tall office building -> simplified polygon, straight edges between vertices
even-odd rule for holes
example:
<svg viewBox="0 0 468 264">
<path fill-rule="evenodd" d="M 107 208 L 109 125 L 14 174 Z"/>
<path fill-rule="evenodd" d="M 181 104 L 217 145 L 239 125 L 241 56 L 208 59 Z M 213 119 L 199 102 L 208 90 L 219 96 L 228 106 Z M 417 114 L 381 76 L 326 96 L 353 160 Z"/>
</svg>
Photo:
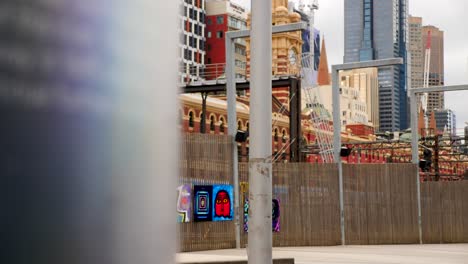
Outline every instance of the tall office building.
<svg viewBox="0 0 468 264">
<path fill-rule="evenodd" d="M 425 41 L 423 41 L 422 34 L 422 18 L 420 17 L 409 16 L 408 20 L 409 28 L 409 41 L 408 50 L 410 54 L 411 60 L 411 88 L 418 88 L 423 87 L 424 83 L 423 81 L 424 65 L 424 51 L 425 53 L 424 45 Z"/>
<path fill-rule="evenodd" d="M 383 67 L 379 68 L 378 76 L 379 84 L 379 101 L 380 131 L 397 131 L 408 127 L 407 102 L 407 95 L 406 66 L 407 62 L 406 53 L 408 35 L 407 32 L 407 6 L 408 0 L 346 0 L 344 13 L 345 17 L 345 40 L 344 63 L 399 57 L 404 58 L 404 65 L 398 66 Z"/>
<path fill-rule="evenodd" d="M 427 40 L 430 31 L 431 52 L 429 71 L 429 86 L 444 86 L 444 32 L 438 28 L 434 26 L 428 25 L 430 26 L 422 26 L 422 39 Z M 429 93 L 427 109 L 428 113 L 431 113 L 432 111 L 437 109 L 440 110 L 444 109 L 444 93 Z M 425 40 L 423 45 L 427 45 Z"/>
<path fill-rule="evenodd" d="M 436 123 L 436 127 L 438 132 L 444 132 L 445 130 L 451 135 L 456 135 L 456 116 L 454 112 L 452 110 L 448 109 L 443 109 L 445 110 L 434 110 L 435 119 Z"/>
<path fill-rule="evenodd" d="M 180 18 L 181 25 L 180 27 L 182 31 L 180 44 L 181 52 L 181 69 L 179 72 L 180 83 L 189 83 L 195 81 L 200 81 L 204 79 L 205 51 L 205 30 L 206 26 L 205 21 L 206 15 L 205 0 L 184 0 Z"/>
</svg>

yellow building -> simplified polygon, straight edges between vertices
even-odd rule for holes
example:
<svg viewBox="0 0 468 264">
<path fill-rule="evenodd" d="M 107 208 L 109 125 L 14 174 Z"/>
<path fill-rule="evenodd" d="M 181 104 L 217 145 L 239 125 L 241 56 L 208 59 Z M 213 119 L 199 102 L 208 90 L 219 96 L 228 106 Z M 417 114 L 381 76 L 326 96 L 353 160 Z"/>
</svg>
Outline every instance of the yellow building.
<svg viewBox="0 0 468 264">
<path fill-rule="evenodd" d="M 299 73 L 300 67 L 300 61 L 302 50 L 302 46 L 303 42 L 301 36 L 301 31 L 297 31 L 293 32 L 277 33 L 272 35 L 272 75 L 294 75 Z M 272 0 L 272 25 L 281 25 L 300 22 L 302 17 L 297 13 L 288 11 L 288 0 Z M 247 46 L 246 50 L 247 60 L 247 73 L 249 76 L 250 70 L 250 39 L 247 39 Z M 250 29 L 251 21 L 251 15 L 250 13 L 246 24 Z"/>
</svg>

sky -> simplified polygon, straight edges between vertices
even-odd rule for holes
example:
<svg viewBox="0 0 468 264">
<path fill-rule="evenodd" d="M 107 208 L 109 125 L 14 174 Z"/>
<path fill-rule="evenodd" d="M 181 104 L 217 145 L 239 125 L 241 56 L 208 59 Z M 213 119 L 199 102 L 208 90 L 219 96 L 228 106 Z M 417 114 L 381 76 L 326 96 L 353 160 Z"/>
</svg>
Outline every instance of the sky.
<svg viewBox="0 0 468 264">
<path fill-rule="evenodd" d="M 423 25 L 433 25 L 444 31 L 445 75 L 445 85 L 468 84 L 468 26 L 466 19 L 468 8 L 468 0 L 448 0 L 444 1 L 438 0 L 409 0 L 409 14 L 413 16 L 418 16 L 423 18 Z M 316 13 L 315 24 L 324 36 L 327 48 L 328 61 L 330 65 L 343 63 L 344 43 L 344 9 L 343 5 L 345 0 L 318 0 L 319 5 L 319 9 Z M 464 128 L 464 122 L 468 122 L 468 107 L 466 107 L 468 100 L 468 91 L 450 92 L 445 95 L 446 101 L 445 106 L 455 111 L 457 119 L 457 129 Z M 250 8 L 250 0 L 232 0 L 249 8 Z"/>
</svg>

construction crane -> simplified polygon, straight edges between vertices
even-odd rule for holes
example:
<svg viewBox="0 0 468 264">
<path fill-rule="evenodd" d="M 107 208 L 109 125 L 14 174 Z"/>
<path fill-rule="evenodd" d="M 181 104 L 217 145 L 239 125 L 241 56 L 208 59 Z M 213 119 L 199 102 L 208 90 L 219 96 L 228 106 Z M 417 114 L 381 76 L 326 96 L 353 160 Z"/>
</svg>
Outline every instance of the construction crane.
<svg viewBox="0 0 468 264">
<path fill-rule="evenodd" d="M 431 49 L 431 31 L 428 31 L 427 39 L 426 43 L 425 56 L 424 72 L 423 81 L 423 87 L 425 88 L 429 87 L 429 77 L 430 69 Z M 429 113 L 427 113 L 428 93 L 423 93 L 421 97 L 421 105 L 426 115 Z"/>
</svg>

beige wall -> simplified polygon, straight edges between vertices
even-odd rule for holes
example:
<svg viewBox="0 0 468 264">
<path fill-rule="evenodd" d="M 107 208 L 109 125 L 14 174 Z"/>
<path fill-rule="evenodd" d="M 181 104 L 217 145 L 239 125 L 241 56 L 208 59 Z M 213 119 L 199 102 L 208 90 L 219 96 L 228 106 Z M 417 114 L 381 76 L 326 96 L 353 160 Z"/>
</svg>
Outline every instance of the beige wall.
<svg viewBox="0 0 468 264">
<path fill-rule="evenodd" d="M 366 115 L 368 119 L 368 124 L 372 126 L 377 130 L 379 129 L 379 99 L 378 76 L 378 72 L 377 68 L 365 68 L 353 70 L 340 72 L 341 86 L 356 89 L 359 94 L 359 102 L 364 102 L 366 107 Z"/>
<path fill-rule="evenodd" d="M 369 119 L 367 111 L 367 106 L 365 101 L 360 98 L 362 98 L 359 89 L 347 87 L 342 86 L 342 93 L 340 96 L 340 111 L 341 125 L 342 131 L 345 131 L 346 125 L 353 124 L 357 124 L 374 125 L 368 121 Z M 332 89 L 331 85 L 323 85 L 313 89 L 311 93 L 312 97 L 317 99 L 316 103 L 321 103 L 327 112 L 332 115 L 333 114 L 332 99 Z M 308 101 L 303 97 L 302 100 L 302 108 L 306 110 Z M 331 115 L 329 119 L 332 120 Z"/>
</svg>

